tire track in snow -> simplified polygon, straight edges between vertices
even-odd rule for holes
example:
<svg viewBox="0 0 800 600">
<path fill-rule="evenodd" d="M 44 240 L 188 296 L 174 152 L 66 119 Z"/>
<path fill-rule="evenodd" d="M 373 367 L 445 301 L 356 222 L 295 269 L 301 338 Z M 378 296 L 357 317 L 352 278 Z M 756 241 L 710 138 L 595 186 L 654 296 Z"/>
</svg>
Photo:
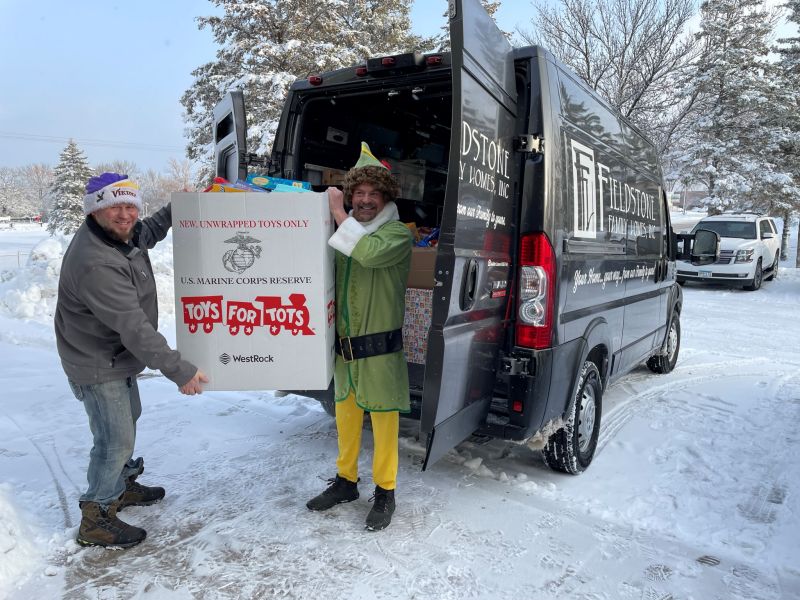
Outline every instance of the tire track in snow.
<svg viewBox="0 0 800 600">
<path fill-rule="evenodd" d="M 50 474 L 51 479 L 54 485 L 63 516 L 64 528 L 70 528 L 74 526 L 69 511 L 67 497 L 53 467 L 39 444 L 33 437 L 27 433 L 11 415 L 4 411 L 4 416 L 10 420 L 36 450 L 45 464 Z"/>
<path fill-rule="evenodd" d="M 763 376 L 764 370 L 758 366 L 766 364 L 776 366 L 775 362 L 767 358 L 751 358 L 737 365 L 737 372 L 732 374 L 727 371 L 730 366 L 729 362 L 712 363 L 702 365 L 703 369 L 714 371 L 695 376 L 683 377 L 676 381 L 667 381 L 623 397 L 608 413 L 603 412 L 596 454 L 600 454 L 605 447 L 632 418 L 651 408 L 654 400 L 668 393 L 687 391 L 699 384 L 734 378 Z M 624 389 L 633 388 L 632 383 L 624 378 L 606 390 L 616 391 L 617 385 L 621 384 Z M 800 369 L 800 364 L 782 361 L 777 364 Z M 674 374 L 680 374 L 680 368 L 662 377 L 674 379 Z M 666 403 L 675 404 L 675 399 L 666 398 Z M 698 367 L 692 365 L 691 370 Z"/>
</svg>

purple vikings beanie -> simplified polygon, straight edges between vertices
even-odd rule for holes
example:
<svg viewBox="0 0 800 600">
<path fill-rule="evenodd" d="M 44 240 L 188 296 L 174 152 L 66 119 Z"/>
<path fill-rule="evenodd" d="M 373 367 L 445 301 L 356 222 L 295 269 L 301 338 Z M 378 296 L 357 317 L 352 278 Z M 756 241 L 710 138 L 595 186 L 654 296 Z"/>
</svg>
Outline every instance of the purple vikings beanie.
<svg viewBox="0 0 800 600">
<path fill-rule="evenodd" d="M 88 215 L 98 210 L 120 204 L 130 204 L 136 206 L 141 212 L 142 206 L 139 186 L 130 180 L 127 175 L 106 172 L 90 179 L 85 188 L 86 194 L 84 198 L 84 214 Z"/>
</svg>

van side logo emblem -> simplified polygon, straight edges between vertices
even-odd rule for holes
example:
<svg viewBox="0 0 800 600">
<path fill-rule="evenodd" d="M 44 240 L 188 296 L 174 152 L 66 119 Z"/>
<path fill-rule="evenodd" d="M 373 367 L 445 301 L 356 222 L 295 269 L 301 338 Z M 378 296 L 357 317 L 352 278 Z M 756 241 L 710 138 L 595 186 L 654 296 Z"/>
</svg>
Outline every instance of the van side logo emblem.
<svg viewBox="0 0 800 600">
<path fill-rule="evenodd" d="M 573 228 L 575 237 L 596 238 L 598 230 L 601 230 L 603 221 L 603 206 L 596 192 L 596 172 L 594 150 L 574 140 L 571 140 L 571 157 L 573 188 Z"/>
</svg>

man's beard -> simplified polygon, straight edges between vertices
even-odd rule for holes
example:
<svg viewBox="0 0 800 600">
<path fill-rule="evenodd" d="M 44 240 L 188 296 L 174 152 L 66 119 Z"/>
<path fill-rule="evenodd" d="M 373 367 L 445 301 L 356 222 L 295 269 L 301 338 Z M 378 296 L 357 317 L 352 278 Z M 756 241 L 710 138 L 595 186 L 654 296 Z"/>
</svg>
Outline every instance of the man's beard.
<svg viewBox="0 0 800 600">
<path fill-rule="evenodd" d="M 129 230 L 125 236 L 122 236 L 112 229 L 101 224 L 101 228 L 112 238 L 123 243 L 129 243 L 132 238 L 135 225 L 131 226 Z"/>
</svg>

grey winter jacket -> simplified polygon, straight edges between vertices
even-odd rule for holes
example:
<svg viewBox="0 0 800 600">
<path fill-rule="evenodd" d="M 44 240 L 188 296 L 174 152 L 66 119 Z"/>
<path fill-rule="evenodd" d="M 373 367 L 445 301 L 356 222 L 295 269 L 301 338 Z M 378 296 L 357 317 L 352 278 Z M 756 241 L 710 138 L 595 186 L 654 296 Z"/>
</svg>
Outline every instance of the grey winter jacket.
<svg viewBox="0 0 800 600">
<path fill-rule="evenodd" d="M 157 332 L 158 312 L 155 280 L 147 251 L 166 236 L 171 226 L 171 205 L 138 222 L 131 243 L 125 244 L 111 238 L 90 215 L 77 231 L 64 256 L 61 268 L 55 319 L 55 328 L 58 351 L 66 376 L 76 384 L 91 384 L 126 378 L 140 373 L 146 366 L 160 371 L 180 387 L 195 375 L 197 368 L 181 358 L 180 353 L 170 348 L 165 338 Z"/>
</svg>

